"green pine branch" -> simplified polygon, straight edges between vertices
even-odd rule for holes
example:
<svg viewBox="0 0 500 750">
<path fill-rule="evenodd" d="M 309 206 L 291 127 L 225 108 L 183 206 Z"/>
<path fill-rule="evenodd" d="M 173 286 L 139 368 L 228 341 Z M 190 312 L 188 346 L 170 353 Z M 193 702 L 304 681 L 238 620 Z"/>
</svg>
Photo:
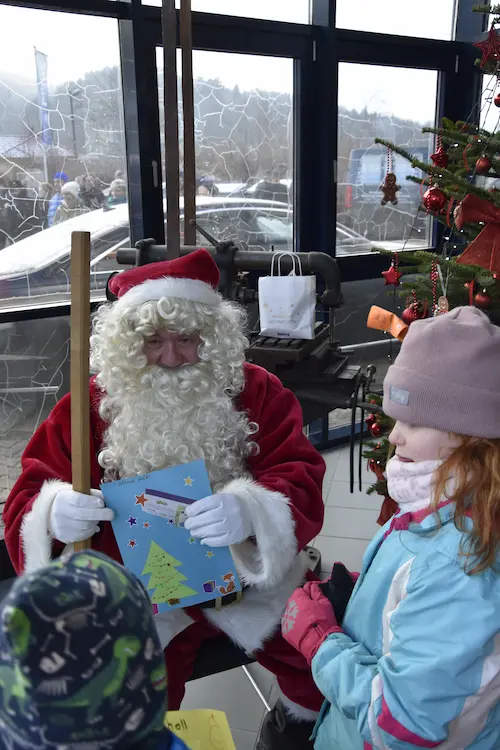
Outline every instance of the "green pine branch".
<svg viewBox="0 0 500 750">
<path fill-rule="evenodd" d="M 492 6 L 488 3 L 489 4 L 480 4 L 482 5 L 477 4 L 472 7 L 472 12 L 482 13 L 492 15 L 500 15 L 500 3 Z"/>
<path fill-rule="evenodd" d="M 422 161 L 410 153 L 407 149 L 396 145 L 385 139 L 380 138 L 376 138 L 375 142 L 384 146 L 397 153 L 410 162 L 413 168 L 418 168 L 433 177 L 433 184 L 443 189 L 452 186 L 456 195 L 463 198 L 467 193 L 472 193 L 494 205 L 500 206 L 500 193 L 492 193 L 485 189 L 471 183 L 467 180 L 449 169 L 435 166 Z M 423 180 L 413 175 L 407 175 L 406 180 L 421 184 Z M 458 188 L 461 188 L 463 192 L 458 193 Z"/>
</svg>

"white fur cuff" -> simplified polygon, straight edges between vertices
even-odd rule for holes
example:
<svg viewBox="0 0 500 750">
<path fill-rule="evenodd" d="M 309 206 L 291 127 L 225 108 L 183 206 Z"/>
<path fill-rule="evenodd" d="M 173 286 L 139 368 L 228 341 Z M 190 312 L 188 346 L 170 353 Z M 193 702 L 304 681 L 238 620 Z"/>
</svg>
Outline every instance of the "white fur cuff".
<svg viewBox="0 0 500 750">
<path fill-rule="evenodd" d="M 23 520 L 20 533 L 24 555 L 24 572 L 32 572 L 49 564 L 52 557 L 52 537 L 49 530 L 49 523 L 51 508 L 57 494 L 63 490 L 72 489 L 71 485 L 57 480 L 44 482 L 38 495 L 33 504 L 30 512 L 26 514 Z"/>
<path fill-rule="evenodd" d="M 253 522 L 255 541 L 248 540 L 231 548 L 238 572 L 243 583 L 265 589 L 278 585 L 290 570 L 298 553 L 294 521 L 288 498 L 282 494 L 268 489 L 252 480 L 246 479 L 237 479 L 228 484 L 221 492 L 235 495 L 245 504 Z"/>
</svg>

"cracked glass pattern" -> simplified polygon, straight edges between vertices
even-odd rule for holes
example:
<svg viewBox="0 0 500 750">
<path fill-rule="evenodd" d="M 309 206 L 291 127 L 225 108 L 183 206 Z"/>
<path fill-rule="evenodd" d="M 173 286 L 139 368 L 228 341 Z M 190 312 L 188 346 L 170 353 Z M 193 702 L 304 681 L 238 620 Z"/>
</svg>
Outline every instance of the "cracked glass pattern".
<svg viewBox="0 0 500 750">
<path fill-rule="evenodd" d="M 70 247 L 72 231 L 90 231 L 92 240 L 91 285 L 93 296 L 101 295 L 109 272 L 116 269 L 115 254 L 118 247 L 129 242 L 129 233 L 118 28 L 114 19 L 59 13 L 0 5 L 0 20 L 4 41 L 0 50 L 0 310 L 67 301 L 70 293 Z M 77 39 L 82 41 L 82 47 L 74 47 Z M 17 28 L 24 28 L 21 40 Z"/>
<path fill-rule="evenodd" d="M 59 399 L 69 391 L 70 383 L 69 361 L 70 333 L 69 317 L 0 323 L 0 512 L 20 472 L 21 456 L 34 431 L 48 415 Z M 3 534 L 3 525 L 0 519 L 0 538 Z"/>
<path fill-rule="evenodd" d="M 434 125 L 435 117 L 438 75 L 436 71 L 347 63 L 340 63 L 339 68 L 339 83 L 337 227 L 337 255 L 371 253 L 375 246 L 397 251 L 429 247 L 431 222 L 421 208 L 421 186 L 405 179 L 407 175 L 423 176 L 420 170 L 413 169 L 406 159 L 393 153 L 388 166 L 388 149 L 374 142 L 376 137 L 383 138 L 405 148 L 422 161 L 429 162 L 434 144 L 433 136 L 422 133 L 422 126 Z M 381 189 L 388 171 L 395 173 L 399 189 L 396 195 L 397 204 L 381 205 L 383 195 Z"/>
<path fill-rule="evenodd" d="M 417 4 L 412 0 L 355 0 L 336 0 L 336 26 L 340 28 L 371 32 L 382 33 L 443 40 L 450 40 L 454 39 L 455 15 L 457 0 L 422 0 Z"/>
<path fill-rule="evenodd" d="M 193 56 L 195 126 L 197 223 L 218 240 L 233 239 L 242 249 L 259 250 L 293 250 L 293 61 L 288 59 L 195 50 Z M 160 124 L 164 129 L 163 74 L 163 50 L 159 47 L 157 54 Z M 181 191 L 182 195 L 183 144 L 182 88 L 179 76 L 179 124 L 181 159 Z M 198 233 L 197 244 L 206 244 L 206 240 Z M 182 71 L 180 53 L 178 57 L 178 72 Z M 184 229 L 181 201 L 181 234 Z M 166 161 L 162 152 L 163 170 Z"/>
</svg>

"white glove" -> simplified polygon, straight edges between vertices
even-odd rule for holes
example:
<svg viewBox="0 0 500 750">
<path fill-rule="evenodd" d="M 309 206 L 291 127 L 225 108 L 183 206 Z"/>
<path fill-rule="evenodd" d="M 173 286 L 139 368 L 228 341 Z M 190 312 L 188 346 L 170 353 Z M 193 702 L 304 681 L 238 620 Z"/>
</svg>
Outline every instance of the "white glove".
<svg viewBox="0 0 500 750">
<path fill-rule="evenodd" d="M 254 531 L 252 520 L 246 506 L 237 496 L 230 494 L 216 494 L 198 501 L 187 507 L 186 514 L 185 528 L 190 531 L 192 537 L 202 539 L 201 543 L 213 547 L 222 547 L 241 543 L 253 535 Z"/>
<path fill-rule="evenodd" d="M 67 489 L 58 492 L 52 504 L 49 522 L 49 531 L 54 538 L 66 544 L 83 541 L 91 537 L 99 531 L 98 521 L 111 521 L 114 517 L 114 510 L 105 507 L 102 493 L 98 490 L 91 490 L 92 496 L 83 494 Z"/>
</svg>

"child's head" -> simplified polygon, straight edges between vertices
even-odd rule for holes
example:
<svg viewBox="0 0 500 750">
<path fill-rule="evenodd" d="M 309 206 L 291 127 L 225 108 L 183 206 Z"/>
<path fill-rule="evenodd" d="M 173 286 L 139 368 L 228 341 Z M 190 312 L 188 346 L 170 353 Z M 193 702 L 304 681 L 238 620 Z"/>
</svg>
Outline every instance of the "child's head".
<svg viewBox="0 0 500 750">
<path fill-rule="evenodd" d="M 1 617 L 0 640 L 0 734 L 9 748 L 36 747 L 42 749 L 55 747 L 88 748 L 156 748 L 165 733 L 163 722 L 166 708 L 166 676 L 164 659 L 151 612 L 151 603 L 141 583 L 126 569 L 100 554 L 88 551 L 74 554 L 43 569 L 19 579 L 6 601 Z"/>
<path fill-rule="evenodd" d="M 500 328 L 493 325 L 485 314 L 473 307 L 461 307 L 441 316 L 412 322 L 395 363 L 389 369 L 385 379 L 383 409 L 388 416 L 407 425 L 429 428 L 446 433 L 490 439 L 500 438 Z"/>
<path fill-rule="evenodd" d="M 484 313 L 473 307 L 462 307 L 441 316 L 412 323 L 395 363 L 389 368 L 384 384 L 383 412 L 397 421 L 389 439 L 395 447 L 396 460 L 412 463 L 428 461 L 441 461 L 436 470 L 434 499 L 436 503 L 448 497 L 456 503 L 455 520 L 459 528 L 471 530 L 466 517 L 472 518 L 472 550 L 475 561 L 473 570 L 484 569 L 493 563 L 500 544 L 500 329 L 492 324 Z"/>
</svg>

